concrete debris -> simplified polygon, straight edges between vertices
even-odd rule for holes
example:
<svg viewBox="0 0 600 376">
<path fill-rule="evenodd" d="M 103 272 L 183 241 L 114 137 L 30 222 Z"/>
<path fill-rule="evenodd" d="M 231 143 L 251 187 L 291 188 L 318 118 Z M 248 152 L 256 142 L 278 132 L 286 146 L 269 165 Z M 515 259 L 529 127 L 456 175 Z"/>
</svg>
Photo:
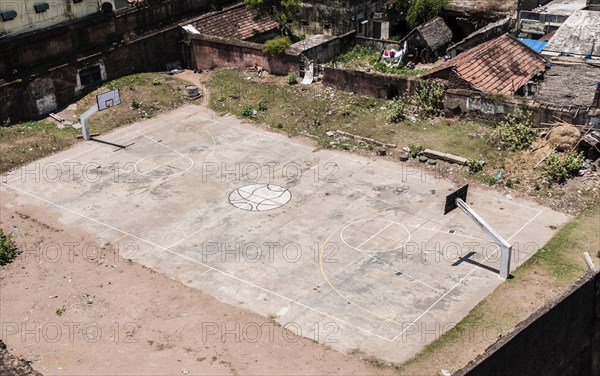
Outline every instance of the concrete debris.
<svg viewBox="0 0 600 376">
<path fill-rule="evenodd" d="M 424 155 L 429 158 L 438 159 L 444 160 L 449 162 L 458 164 L 462 165 L 466 165 L 467 163 L 467 159 L 462 157 L 447 153 L 445 153 L 437 151 L 430 149 L 425 149 L 423 152 Z"/>
</svg>

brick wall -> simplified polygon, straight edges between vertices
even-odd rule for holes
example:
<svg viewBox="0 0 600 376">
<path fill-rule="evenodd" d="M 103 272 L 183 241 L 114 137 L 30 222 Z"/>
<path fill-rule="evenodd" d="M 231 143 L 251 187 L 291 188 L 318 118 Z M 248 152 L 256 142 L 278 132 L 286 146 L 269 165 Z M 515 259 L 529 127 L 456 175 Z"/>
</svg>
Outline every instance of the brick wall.
<svg viewBox="0 0 600 376">
<path fill-rule="evenodd" d="M 363 95 L 381 98 L 390 98 L 401 95 L 414 93 L 416 85 L 416 80 L 412 78 L 408 78 L 391 75 L 386 75 L 368 72 L 353 70 L 348 70 L 326 67 L 325 66 L 323 74 L 323 83 L 334 87 L 338 89 L 352 92 Z"/>
<path fill-rule="evenodd" d="M 262 67 L 270 73 L 283 75 L 289 72 L 300 70 L 300 57 L 285 54 L 280 56 L 270 56 L 263 53 L 261 44 L 237 40 L 205 35 L 190 35 L 193 58 L 196 68 L 203 69 L 211 69 L 219 67 L 232 67 L 245 68 L 257 65 Z"/>
</svg>

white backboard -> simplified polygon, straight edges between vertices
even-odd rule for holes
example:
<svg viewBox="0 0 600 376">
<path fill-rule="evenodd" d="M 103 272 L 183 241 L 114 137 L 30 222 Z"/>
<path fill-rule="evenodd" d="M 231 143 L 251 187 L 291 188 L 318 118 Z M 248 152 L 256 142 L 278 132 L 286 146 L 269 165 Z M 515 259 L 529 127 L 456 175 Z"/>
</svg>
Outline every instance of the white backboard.
<svg viewBox="0 0 600 376">
<path fill-rule="evenodd" d="M 101 111 L 113 106 L 117 105 L 121 103 L 119 89 L 114 89 L 114 90 L 104 93 L 99 94 L 96 96 L 97 100 L 98 110 Z"/>
</svg>

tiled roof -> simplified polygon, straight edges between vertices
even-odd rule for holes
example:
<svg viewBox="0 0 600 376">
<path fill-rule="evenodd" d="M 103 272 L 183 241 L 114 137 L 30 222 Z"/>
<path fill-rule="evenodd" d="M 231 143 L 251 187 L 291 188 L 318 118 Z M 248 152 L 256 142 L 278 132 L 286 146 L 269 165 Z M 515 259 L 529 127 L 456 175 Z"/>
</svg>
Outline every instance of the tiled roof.
<svg viewBox="0 0 600 376">
<path fill-rule="evenodd" d="M 222 11 L 210 13 L 195 20 L 191 23 L 200 34 L 202 34 L 244 40 L 250 39 L 254 36 L 277 29 L 277 23 L 268 17 L 257 19 L 255 12 L 246 9 L 244 2 L 240 4 L 227 8 Z"/>
<path fill-rule="evenodd" d="M 531 78 L 545 69 L 545 60 L 534 51 L 509 35 L 505 34 L 473 48 L 435 67 L 422 76 L 426 77 L 438 72 L 451 68 L 463 79 L 469 83 L 475 88 L 484 92 L 504 94 L 512 94 L 527 83 Z"/>
</svg>

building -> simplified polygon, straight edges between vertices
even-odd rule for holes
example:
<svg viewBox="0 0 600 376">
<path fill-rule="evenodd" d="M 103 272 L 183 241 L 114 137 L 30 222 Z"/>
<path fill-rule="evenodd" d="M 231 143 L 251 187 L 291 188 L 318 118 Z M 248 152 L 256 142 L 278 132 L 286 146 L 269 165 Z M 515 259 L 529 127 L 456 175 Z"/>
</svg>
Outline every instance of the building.
<svg viewBox="0 0 600 376">
<path fill-rule="evenodd" d="M 497 94 L 511 95 L 527 93 L 530 80 L 544 72 L 546 60 L 522 43 L 508 34 L 499 37 L 489 41 L 460 54 L 453 58 L 436 66 L 421 77 L 426 78 L 435 78 L 447 80 L 451 89 L 465 89 Z"/>
<path fill-rule="evenodd" d="M 598 107 L 597 99 L 600 77 L 600 64 L 574 62 L 572 58 L 561 61 L 553 62 L 551 68 L 546 71 L 542 80 L 539 81 L 537 92 L 533 98 L 540 103 L 557 106 L 574 107 L 578 106 L 584 108 L 591 106 Z"/>
<path fill-rule="evenodd" d="M 517 29 L 520 37 L 532 39 L 536 39 L 558 29 L 568 18 L 573 12 L 586 8 L 586 0 L 574 0 L 570 1 L 556 0 L 542 2 L 542 6 L 529 10 L 520 10 L 517 21 Z"/>
<path fill-rule="evenodd" d="M 402 46 L 406 41 L 409 59 L 423 63 L 435 62 L 440 58 L 446 55 L 446 49 L 453 39 L 453 35 L 452 31 L 441 17 L 435 17 L 435 18 L 415 28 L 398 43 Z"/>
<path fill-rule="evenodd" d="M 256 12 L 248 10 L 243 2 L 219 11 L 212 12 L 192 20 L 188 24 L 182 27 L 189 33 L 214 36 L 252 42 L 261 43 L 278 35 L 278 24 L 269 17 L 258 18 Z"/>
<path fill-rule="evenodd" d="M 17 34 L 45 28 L 51 26 L 99 12 L 101 5 L 100 0 L 22 0 L 16 1 L 4 0 L 0 0 L 0 36 Z"/>
<path fill-rule="evenodd" d="M 556 32 L 545 47 L 542 54 L 546 56 L 553 56 L 566 55 L 580 57 L 585 57 L 600 58 L 600 11 L 582 10 L 578 10 L 570 15 L 567 19 Z"/>
<path fill-rule="evenodd" d="M 321 0 L 319 1 L 306 1 L 301 3 L 300 18 L 300 23 L 295 25 L 297 32 L 311 35 L 315 34 L 334 35 L 341 35 L 356 29 L 358 35 L 381 39 L 385 39 L 389 38 L 389 23 L 383 15 L 385 0 Z"/>
</svg>

